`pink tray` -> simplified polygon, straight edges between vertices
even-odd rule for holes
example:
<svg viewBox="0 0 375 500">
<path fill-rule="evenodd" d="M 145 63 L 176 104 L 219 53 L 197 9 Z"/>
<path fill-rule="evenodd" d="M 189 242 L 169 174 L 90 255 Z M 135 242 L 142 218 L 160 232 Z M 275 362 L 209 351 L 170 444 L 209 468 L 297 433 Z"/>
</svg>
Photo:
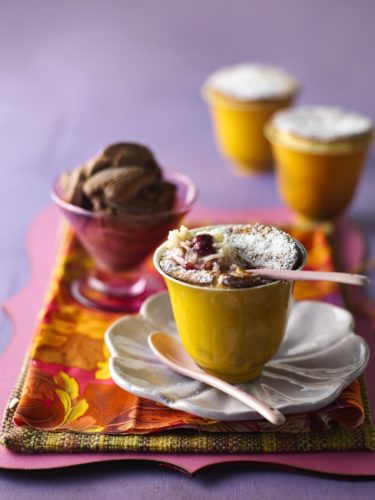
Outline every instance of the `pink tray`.
<svg viewBox="0 0 375 500">
<path fill-rule="evenodd" d="M 328 452 L 277 454 L 247 454 L 229 455 L 209 454 L 111 453 L 49 454 L 17 454 L 0 446 L 0 467 L 11 469 L 48 469 L 94 462 L 120 460 L 142 460 L 152 461 L 177 468 L 187 473 L 193 473 L 205 467 L 216 464 L 231 463 L 270 465 L 325 473 L 358 476 L 375 476 L 375 452 Z M 0 392 L 0 409 L 3 413 L 19 374 L 24 359 L 31 342 L 38 315 L 55 261 L 57 246 L 57 234 L 60 220 L 56 207 L 47 207 L 36 219 L 32 226 L 28 243 L 29 254 L 32 268 L 32 275 L 28 284 L 21 292 L 6 303 L 5 307 L 14 324 L 14 329 L 12 337 L 4 352 L 0 354 L 0 376 L 2 388 Z M 347 268 L 354 268 L 361 260 L 363 253 L 363 241 L 358 231 L 345 220 L 338 225 L 338 233 L 342 257 Z M 226 212 L 221 218 L 225 220 L 247 219 L 278 223 L 290 221 L 290 213 L 279 208 L 252 212 Z M 371 350 L 375 349 L 374 331 L 375 327 L 374 317 L 370 329 L 368 320 L 358 322 L 357 331 L 365 337 L 369 344 Z M 371 358 L 366 373 L 370 401 L 375 401 L 375 361 Z M 200 209 L 191 214 L 193 218 L 218 218 L 220 214 Z M 363 296 L 360 303 L 365 304 Z"/>
</svg>

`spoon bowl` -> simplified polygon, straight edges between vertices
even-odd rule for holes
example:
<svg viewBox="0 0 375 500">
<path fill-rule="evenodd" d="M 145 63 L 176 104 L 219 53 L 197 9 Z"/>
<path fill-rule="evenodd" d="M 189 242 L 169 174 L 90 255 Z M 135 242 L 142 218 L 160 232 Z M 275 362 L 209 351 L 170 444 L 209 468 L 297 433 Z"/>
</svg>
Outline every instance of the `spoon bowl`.
<svg viewBox="0 0 375 500">
<path fill-rule="evenodd" d="M 193 360 L 188 354 L 179 340 L 172 336 L 164 332 L 155 331 L 149 334 L 148 339 L 149 346 L 156 356 L 171 369 L 180 374 L 205 383 L 223 392 L 228 394 L 244 403 L 257 412 L 274 425 L 282 425 L 285 421 L 285 416 L 278 410 L 270 407 L 263 401 L 256 398 L 236 387 L 202 370 Z"/>
</svg>

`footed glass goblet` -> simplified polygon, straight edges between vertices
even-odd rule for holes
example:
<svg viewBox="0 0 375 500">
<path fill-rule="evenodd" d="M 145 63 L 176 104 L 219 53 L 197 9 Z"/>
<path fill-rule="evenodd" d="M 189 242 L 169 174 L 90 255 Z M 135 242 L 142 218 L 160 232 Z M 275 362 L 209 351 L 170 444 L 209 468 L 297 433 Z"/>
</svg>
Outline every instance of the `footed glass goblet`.
<svg viewBox="0 0 375 500">
<path fill-rule="evenodd" d="M 189 212 L 197 198 L 197 189 L 194 183 L 182 173 L 163 170 L 163 178 L 177 186 L 175 205 L 170 210 L 145 214 L 112 214 L 92 211 L 64 201 L 64 192 L 60 176 L 52 188 L 51 197 L 74 230 L 78 239 L 93 261 L 94 265 L 91 271 L 73 281 L 71 285 L 71 294 L 80 304 L 100 310 L 136 312 L 145 298 L 156 291 L 155 285 L 142 268 L 147 259 L 167 236 L 169 230 L 177 228 L 183 217 Z"/>
</svg>

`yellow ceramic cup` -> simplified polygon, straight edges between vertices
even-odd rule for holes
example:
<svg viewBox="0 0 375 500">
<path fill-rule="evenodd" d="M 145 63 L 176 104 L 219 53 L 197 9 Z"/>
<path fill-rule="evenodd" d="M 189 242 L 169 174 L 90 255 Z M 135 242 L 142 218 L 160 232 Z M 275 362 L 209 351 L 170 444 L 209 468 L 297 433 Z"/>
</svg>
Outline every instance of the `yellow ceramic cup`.
<svg viewBox="0 0 375 500">
<path fill-rule="evenodd" d="M 201 368 L 230 383 L 239 383 L 251 380 L 259 376 L 264 366 L 276 353 L 284 336 L 293 286 L 292 282 L 276 281 L 266 285 L 242 289 L 214 288 L 192 285 L 175 279 L 165 273 L 160 267 L 159 262 L 165 248 L 163 244 L 154 254 L 154 264 L 157 270 L 163 277 L 168 288 L 177 329 L 185 349 Z M 301 255 L 301 268 L 305 262 L 306 254 L 304 248 L 299 244 Z"/>
<path fill-rule="evenodd" d="M 271 144 L 275 161 L 275 172 L 278 189 L 281 199 L 294 211 L 305 218 L 315 220 L 329 220 L 341 214 L 348 207 L 354 196 L 371 141 L 368 135 L 362 140 L 353 142 L 345 141 L 324 144 L 314 143 L 280 135 L 270 124 L 265 126 L 265 132 Z"/>
<path fill-rule="evenodd" d="M 270 146 L 264 135 L 264 126 L 271 116 L 277 111 L 292 105 L 294 97 L 282 100 L 247 102 L 242 103 L 228 100 L 217 94 L 204 89 L 203 94 L 205 100 L 208 105 L 218 148 L 222 155 L 230 161 L 236 173 L 246 175 L 268 171 L 272 166 L 272 155 Z"/>
</svg>

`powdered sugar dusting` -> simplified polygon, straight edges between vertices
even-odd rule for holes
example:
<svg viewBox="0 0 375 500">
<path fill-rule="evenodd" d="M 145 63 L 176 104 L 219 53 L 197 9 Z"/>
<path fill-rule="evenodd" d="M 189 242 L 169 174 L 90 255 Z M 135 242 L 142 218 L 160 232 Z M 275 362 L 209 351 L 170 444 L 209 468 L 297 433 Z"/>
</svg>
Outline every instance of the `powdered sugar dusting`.
<svg viewBox="0 0 375 500">
<path fill-rule="evenodd" d="M 286 233 L 272 226 L 264 226 L 260 224 L 256 224 L 252 226 L 238 226 L 233 228 L 233 232 L 229 236 L 228 243 L 241 258 L 243 259 L 253 268 L 286 269 L 292 269 L 296 262 L 299 256 L 298 249 L 294 240 Z"/>
<path fill-rule="evenodd" d="M 277 67 L 246 63 L 222 68 L 212 74 L 206 82 L 206 86 L 221 92 L 226 95 L 239 100 L 262 100 L 288 97 L 294 94 L 299 87 L 297 81 L 283 70 Z"/>
<path fill-rule="evenodd" d="M 258 268 L 279 269 L 294 269 L 301 260 L 301 253 L 298 243 L 291 236 L 275 227 L 258 224 L 252 225 L 228 225 L 207 227 L 189 231 L 183 227 L 170 233 L 160 260 L 160 267 L 167 274 L 177 279 L 195 285 L 219 287 L 241 288 L 257 286 L 267 283 L 269 279 L 261 278 L 254 273 L 249 273 L 245 271 Z"/>
<path fill-rule="evenodd" d="M 312 106 L 310 107 L 292 108 L 276 113 L 272 121 L 275 128 L 279 131 L 296 135 L 308 139 L 313 139 L 326 142 L 348 138 L 357 136 L 371 132 L 373 125 L 371 119 L 367 117 L 354 112 L 350 112 L 336 107 Z"/>
</svg>

